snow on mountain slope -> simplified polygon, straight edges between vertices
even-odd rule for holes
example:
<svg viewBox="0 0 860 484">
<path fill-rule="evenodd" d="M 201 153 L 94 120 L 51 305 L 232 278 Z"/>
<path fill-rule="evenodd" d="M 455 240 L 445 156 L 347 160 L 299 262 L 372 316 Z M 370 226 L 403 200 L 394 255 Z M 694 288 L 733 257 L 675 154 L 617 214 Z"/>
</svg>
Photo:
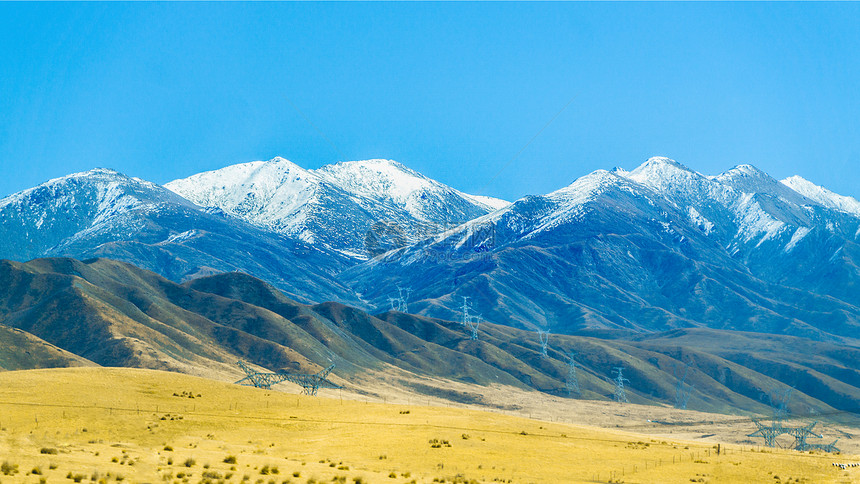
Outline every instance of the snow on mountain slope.
<svg viewBox="0 0 860 484">
<path fill-rule="evenodd" d="M 543 196 L 531 196 L 506 205 L 488 214 L 436 235 L 432 242 L 436 244 L 448 244 L 458 249 L 467 245 L 471 246 L 476 243 L 475 238 L 486 233 L 489 227 L 495 232 L 512 234 L 515 238 L 532 237 L 541 232 L 549 230 L 563 223 L 569 222 L 581 215 L 581 207 L 591 200 L 603 190 L 623 179 L 605 170 L 599 170 L 579 178 L 570 185 Z"/>
<path fill-rule="evenodd" d="M 0 225 L 5 236 L 0 242 L 3 253 L 13 254 L 24 259 L 41 256 L 48 250 L 60 251 L 65 247 L 97 234 L 132 232 L 141 228 L 141 222 L 130 214 L 137 212 L 149 212 L 158 210 L 164 203 L 189 207 L 193 205 L 169 190 L 147 181 L 126 176 L 113 170 L 99 168 L 50 180 L 36 187 L 19 192 L 0 200 Z"/>
<path fill-rule="evenodd" d="M 781 183 L 807 198 L 816 202 L 826 207 L 856 216 L 860 216 L 860 202 L 853 197 L 840 195 L 820 186 L 814 184 L 799 176 L 795 175 L 782 180 Z"/>
<path fill-rule="evenodd" d="M 667 158 L 654 157 L 630 172 L 621 172 L 623 176 L 652 188 L 666 197 L 676 206 L 687 211 L 694 222 L 737 253 L 740 245 L 752 244 L 757 247 L 769 240 L 780 239 L 781 243 L 788 244 L 792 227 L 807 226 L 812 223 L 804 206 L 813 202 L 779 182 L 755 167 L 747 164 L 739 165 L 717 176 L 705 176 Z"/>
<path fill-rule="evenodd" d="M 761 195 L 768 195 L 774 197 L 782 202 L 795 206 L 809 205 L 811 201 L 801 194 L 775 179 L 763 171 L 749 164 L 742 164 L 717 176 L 711 178 L 724 185 L 745 193 L 753 193 Z"/>
<path fill-rule="evenodd" d="M 470 196 L 421 174 L 393 160 L 371 160 L 343 162 L 324 166 L 314 172 L 340 188 L 356 196 L 383 204 L 389 203 L 402 210 L 418 220 L 436 224 L 444 224 L 459 223 L 468 219 L 471 215 L 489 211 L 507 205 L 505 201 L 484 197 Z"/>
<path fill-rule="evenodd" d="M 485 214 L 507 203 L 496 199 L 469 196 L 427 177 L 391 160 L 373 160 L 345 162 L 324 166 L 316 170 L 306 170 L 281 157 L 265 162 L 255 162 L 236 165 L 170 182 L 166 187 L 204 207 L 216 207 L 255 225 L 311 243 L 318 243 L 352 257 L 362 259 L 388 249 L 405 244 Z"/>
<path fill-rule="evenodd" d="M 511 202 L 504 200 L 492 197 L 480 195 L 475 195 L 462 193 L 460 194 L 471 200 L 478 205 L 486 207 L 486 209 L 491 210 L 498 210 L 509 206 Z"/>
<path fill-rule="evenodd" d="M 207 211 L 164 187 L 107 169 L 96 169 L 55 179 L 0 200 L 0 258 L 24 261 L 40 257 L 66 256 L 81 259 L 106 257 L 125 261 L 158 273 L 175 281 L 218 272 L 239 271 L 256 274 L 301 301 L 314 302 L 334 299 L 359 303 L 353 292 L 335 280 L 333 273 L 341 270 L 347 261 L 338 255 L 257 227 L 222 212 Z"/>
<path fill-rule="evenodd" d="M 278 157 L 266 162 L 258 161 L 234 165 L 166 183 L 165 187 L 204 207 L 217 207 L 232 215 L 242 218 L 251 223 L 277 232 L 298 235 L 302 234 L 302 225 L 308 214 L 303 210 L 319 196 L 321 180 L 318 176 L 285 159 Z M 304 237 L 312 243 L 313 237 Z"/>
<path fill-rule="evenodd" d="M 860 323 L 859 297 L 850 289 L 860 283 L 854 234 L 860 232 L 860 219 L 821 206 L 749 165 L 741 165 L 718 176 L 705 176 L 667 158 L 652 158 L 633 170 L 595 171 L 548 195 L 524 197 L 513 204 L 430 238 L 351 268 L 341 274 L 372 305 L 382 308 L 396 287 L 410 288 L 414 297 L 409 307 L 428 316 L 450 318 L 458 316 L 462 297 L 468 297 L 485 318 L 528 327 L 558 328 L 562 331 L 594 327 L 645 330 L 703 324 L 752 331 L 797 333 L 835 339 Z"/>
</svg>

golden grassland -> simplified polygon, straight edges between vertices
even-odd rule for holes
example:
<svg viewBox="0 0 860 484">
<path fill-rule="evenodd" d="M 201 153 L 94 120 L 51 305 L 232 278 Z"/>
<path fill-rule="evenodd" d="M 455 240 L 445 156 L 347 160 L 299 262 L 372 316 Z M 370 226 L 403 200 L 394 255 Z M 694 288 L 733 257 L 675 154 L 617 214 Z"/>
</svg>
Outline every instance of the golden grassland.
<svg viewBox="0 0 860 484">
<path fill-rule="evenodd" d="M 337 398 L 336 391 L 314 397 L 250 388 L 174 373 L 131 369 L 77 368 L 0 372 L 0 482 L 117 482 L 350 483 L 508 482 L 515 483 L 625 482 L 654 483 L 726 482 L 811 483 L 860 482 L 860 468 L 837 469 L 832 462 L 860 462 L 856 456 L 743 448 L 736 445 L 721 445 L 719 455 L 713 445 L 531 419 L 474 410 L 413 405 L 371 403 Z"/>
</svg>

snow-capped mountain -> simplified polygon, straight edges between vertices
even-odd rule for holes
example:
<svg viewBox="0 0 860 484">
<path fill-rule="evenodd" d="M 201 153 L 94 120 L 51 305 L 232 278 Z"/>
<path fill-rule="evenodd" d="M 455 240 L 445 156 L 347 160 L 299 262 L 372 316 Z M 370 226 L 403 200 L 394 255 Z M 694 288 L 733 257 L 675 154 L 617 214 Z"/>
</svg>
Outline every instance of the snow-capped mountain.
<svg viewBox="0 0 860 484">
<path fill-rule="evenodd" d="M 0 245 L 3 253 L 26 259 L 54 253 L 63 253 L 67 248 L 83 244 L 92 239 L 118 237 L 147 230 L 135 213 L 157 212 L 167 206 L 190 208 L 194 205 L 160 186 L 107 169 L 95 169 L 87 172 L 77 173 L 51 180 L 36 187 L 0 199 L 0 221 L 4 230 Z"/>
<path fill-rule="evenodd" d="M 166 187 L 201 206 L 218 208 L 260 227 L 333 249 L 354 258 L 363 259 L 416 240 L 484 214 L 508 204 L 502 200 L 465 194 L 420 174 L 394 161 L 388 160 L 353 161 L 328 165 L 316 170 L 307 170 L 279 156 L 267 162 L 244 163 L 166 183 Z"/>
<path fill-rule="evenodd" d="M 823 187 L 818 186 L 807 180 L 799 176 L 793 176 L 782 180 L 782 183 L 803 196 L 824 206 L 856 216 L 860 216 L 860 202 L 852 197 L 839 195 Z"/>
<path fill-rule="evenodd" d="M 297 299 L 307 301 L 342 298 L 358 303 L 351 290 L 339 283 L 333 274 L 343 268 L 345 260 L 337 255 L 250 225 L 221 213 L 210 213 L 161 186 L 107 169 L 96 169 L 51 180 L 36 187 L 0 199 L 0 258 L 24 261 L 37 257 L 68 256 L 78 258 L 107 257 L 132 263 L 178 281 L 212 273 L 238 270 L 259 275 Z"/>
<path fill-rule="evenodd" d="M 382 310 L 397 286 L 412 289 L 409 311 L 452 319 L 459 319 L 463 296 L 470 297 L 475 309 L 494 322 L 564 332 L 605 329 L 636 331 L 696 326 L 790 334 L 814 338 L 854 341 L 860 321 L 860 246 L 860 202 L 831 192 L 795 176 L 780 182 L 750 165 L 740 165 L 719 175 L 706 176 L 668 158 L 652 158 L 633 170 L 595 171 L 552 193 L 508 202 L 466 195 L 392 161 L 375 160 L 341 163 L 309 171 L 281 158 L 238 165 L 171 182 L 168 189 L 103 168 L 60 178 L 0 200 L 0 258 L 23 260 L 41 256 L 108 257 L 130 262 L 179 281 L 203 274 L 239 270 L 264 279 L 301 301 L 335 300 Z"/>
<path fill-rule="evenodd" d="M 705 176 L 667 158 L 652 158 L 633 170 L 596 171 L 549 195 L 525 197 L 509 206 L 410 247 L 388 253 L 381 259 L 367 262 L 347 271 L 343 276 L 372 303 L 382 307 L 396 286 L 413 288 L 412 311 L 445 318 L 458 318 L 464 295 L 490 320 L 567 332 L 595 328 L 613 328 L 637 331 L 703 325 L 725 329 L 789 333 L 817 338 L 851 338 L 860 327 L 860 295 L 853 291 L 860 279 L 854 259 L 860 219 L 801 194 L 750 165 L 741 165 L 717 176 Z"/>
</svg>

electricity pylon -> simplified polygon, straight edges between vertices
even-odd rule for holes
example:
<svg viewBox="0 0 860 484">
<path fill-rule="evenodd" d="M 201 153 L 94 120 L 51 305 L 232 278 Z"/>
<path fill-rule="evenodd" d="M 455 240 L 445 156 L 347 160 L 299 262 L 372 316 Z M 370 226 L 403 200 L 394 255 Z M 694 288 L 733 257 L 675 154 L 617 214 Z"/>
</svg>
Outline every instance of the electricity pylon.
<svg viewBox="0 0 860 484">
<path fill-rule="evenodd" d="M 615 389 L 614 396 L 615 401 L 621 403 L 629 403 L 628 398 L 627 400 L 624 384 L 625 381 L 629 382 L 628 379 L 623 377 L 623 373 L 624 367 L 613 367 L 613 373 L 617 373 L 615 377 L 612 381 L 615 385 Z"/>
<path fill-rule="evenodd" d="M 463 296 L 463 317 L 461 323 L 470 330 L 470 337 L 473 341 L 478 339 L 478 330 L 482 320 L 481 314 L 470 314 L 471 307 L 468 301 L 469 297 Z"/>
<path fill-rule="evenodd" d="M 575 394 L 581 397 L 581 391 L 578 382 L 576 363 L 575 357 L 577 352 L 570 351 L 569 358 L 568 373 L 566 383 L 566 388 L 568 396 Z"/>
<path fill-rule="evenodd" d="M 319 388 L 330 388 L 337 389 L 341 387 L 328 380 L 327 376 L 335 366 L 334 364 L 315 374 L 290 374 L 283 371 L 275 373 L 269 372 L 258 372 L 249 367 L 247 364 L 240 360 L 237 363 L 242 370 L 246 373 L 247 376 L 234 383 L 242 385 L 266 389 L 270 389 L 272 385 L 285 381 L 289 381 L 303 387 L 303 393 L 310 395 L 316 395 Z"/>
<path fill-rule="evenodd" d="M 547 348 L 549 335 L 549 331 L 546 331 L 538 329 L 537 331 L 539 336 L 539 339 L 541 347 L 541 354 L 543 358 L 548 358 L 548 353 Z"/>
<path fill-rule="evenodd" d="M 473 316 L 465 322 L 470 329 L 471 335 L 471 340 L 478 340 L 478 329 L 482 321 L 480 316 Z"/>
<path fill-rule="evenodd" d="M 408 304 L 407 302 L 412 289 L 405 289 L 397 285 L 398 295 L 395 297 L 389 297 L 389 302 L 391 306 L 391 310 L 394 311 L 404 312 L 404 313 L 408 312 Z"/>
<path fill-rule="evenodd" d="M 685 382 L 690 366 L 691 366 L 689 362 L 685 364 L 682 376 L 679 379 L 677 373 L 677 368 L 673 369 L 673 375 L 678 379 L 675 390 L 675 408 L 682 409 L 686 409 L 688 401 L 691 395 L 693 386 L 685 383 Z"/>
</svg>

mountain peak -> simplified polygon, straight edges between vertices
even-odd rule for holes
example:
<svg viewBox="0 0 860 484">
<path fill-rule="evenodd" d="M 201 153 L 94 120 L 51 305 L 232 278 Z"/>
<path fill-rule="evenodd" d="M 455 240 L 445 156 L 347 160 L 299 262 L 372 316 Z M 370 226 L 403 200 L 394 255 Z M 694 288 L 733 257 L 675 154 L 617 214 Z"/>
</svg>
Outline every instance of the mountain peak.
<svg viewBox="0 0 860 484">
<path fill-rule="evenodd" d="M 617 172 L 618 175 L 642 184 L 659 191 L 663 191 L 667 189 L 676 189 L 680 186 L 687 186 L 703 177 L 698 173 L 678 162 L 666 157 L 651 157 L 644 163 L 632 171 L 628 172 Z"/>
<path fill-rule="evenodd" d="M 687 167 L 673 159 L 667 157 L 659 156 L 654 156 L 647 159 L 640 167 L 647 166 L 651 166 L 668 165 L 688 171 L 692 171 Z"/>
<path fill-rule="evenodd" d="M 313 172 L 340 186 L 346 188 L 351 192 L 362 194 L 366 196 L 387 198 L 404 204 L 410 197 L 425 191 L 440 190 L 447 187 L 420 174 L 393 160 L 372 159 L 368 160 L 341 162 L 324 166 Z"/>
<path fill-rule="evenodd" d="M 657 174 L 665 176 L 665 175 L 680 172 L 684 172 L 692 174 L 698 174 L 684 165 L 672 159 L 666 157 L 656 156 L 650 158 L 638 167 L 630 172 L 627 172 L 632 178 L 649 176 Z"/>
<path fill-rule="evenodd" d="M 726 171 L 715 177 L 716 180 L 721 182 L 740 179 L 743 178 L 748 178 L 771 179 L 770 175 L 754 166 L 750 164 L 740 164 L 731 169 Z"/>
</svg>

